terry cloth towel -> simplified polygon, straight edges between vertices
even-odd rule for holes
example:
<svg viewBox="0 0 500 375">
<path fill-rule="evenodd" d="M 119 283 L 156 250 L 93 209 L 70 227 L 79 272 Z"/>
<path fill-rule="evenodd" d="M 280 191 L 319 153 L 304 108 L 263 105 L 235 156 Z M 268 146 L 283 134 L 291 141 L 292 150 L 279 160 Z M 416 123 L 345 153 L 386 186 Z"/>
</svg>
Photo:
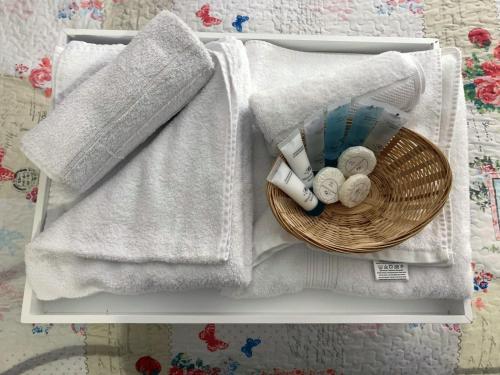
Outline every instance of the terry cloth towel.
<svg viewBox="0 0 500 375">
<path fill-rule="evenodd" d="M 446 223 L 450 214 L 450 208 L 448 204 L 443 210 L 440 217 L 436 218 L 433 223 L 427 226 L 417 235 L 396 246 L 378 252 L 362 254 L 337 253 L 335 256 L 386 261 L 391 262 L 401 262 L 424 266 L 433 265 L 448 266 L 453 263 L 451 237 Z M 302 240 L 298 239 L 284 230 L 274 217 L 273 213 L 268 208 L 256 221 L 254 227 L 254 239 L 253 243 L 254 261 L 254 266 L 258 265 L 278 252 L 297 244 L 305 244 Z M 310 249 L 322 251 L 313 245 L 307 244 Z"/>
<path fill-rule="evenodd" d="M 127 169 L 127 181 L 119 184 L 123 185 L 122 200 L 112 203 L 112 209 L 99 202 L 95 203 L 100 209 L 95 209 L 90 203 L 81 209 L 74 220 L 56 225 L 61 231 L 55 238 L 51 247 L 63 248 L 73 241 L 80 241 L 92 248 L 97 247 L 100 242 L 109 243 L 102 258 L 110 260 L 123 261 L 130 259 L 137 261 L 161 261 L 173 263 L 219 263 L 228 260 L 228 241 L 230 229 L 229 219 L 231 214 L 231 188 L 234 182 L 231 170 L 234 157 L 235 130 L 230 126 L 229 104 L 220 99 L 213 102 L 210 118 L 204 122 L 202 127 L 194 125 L 194 121 L 175 132 L 171 128 L 164 131 L 170 135 L 162 150 L 151 156 L 147 179 L 143 175 L 142 166 L 135 164 L 136 170 L 131 166 Z M 79 59 L 83 51 L 96 48 L 81 44 L 71 48 L 71 55 Z M 67 71 L 66 65 L 72 65 L 72 60 L 61 60 L 57 62 L 58 71 Z M 83 229 L 92 234 L 92 241 L 79 238 Z M 141 205 L 141 194 L 155 199 Z M 103 226 L 103 220 L 113 229 L 106 228 L 103 234 L 98 228 Z M 122 225 L 115 227 L 113 220 L 120 216 Z M 101 55 L 105 58 L 110 54 L 100 46 Z M 199 122 L 204 113 L 197 113 L 195 119 Z M 96 64 L 92 64 L 82 71 L 92 70 Z M 178 208 L 178 212 L 164 209 L 166 207 Z M 137 190 L 128 190 L 128 184 L 132 184 Z M 198 146 L 200 150 L 195 156 L 191 155 Z M 154 182 L 163 179 L 168 185 Z M 203 145 L 215 145 L 205 149 Z M 131 230 L 135 227 L 142 230 Z M 199 108 L 206 109 L 201 104 Z"/>
<path fill-rule="evenodd" d="M 370 55 L 310 53 L 285 49 L 262 41 L 248 41 L 246 45 L 251 69 L 253 92 L 260 92 L 269 89 L 270 81 L 274 86 L 286 87 L 291 80 L 297 83 L 337 71 L 331 67 L 348 65 L 354 59 L 366 62 Z M 284 231 L 274 218 L 265 199 L 265 179 L 274 159 L 266 153 L 265 141 L 262 135 L 255 131 L 254 136 L 254 183 L 255 191 L 254 260 L 256 265 L 278 251 L 299 242 L 296 238 Z M 352 255 L 357 258 L 376 259 L 391 261 L 400 261 L 420 265 L 433 264 L 445 266 L 453 262 L 450 230 L 451 224 L 451 215 L 449 205 L 446 205 L 442 212 L 418 235 L 396 247 L 375 253 Z M 443 90 L 441 67 L 441 49 L 408 53 L 422 65 L 427 88 L 414 112 L 415 117 L 406 125 L 445 149 L 446 145 L 446 137 L 440 136 L 441 126 L 441 113 Z M 446 70 L 454 77 L 458 77 L 461 73 L 458 66 Z"/>
<path fill-rule="evenodd" d="M 472 287 L 469 210 L 468 193 L 469 176 L 467 163 L 468 159 L 467 150 L 468 139 L 464 97 L 461 88 L 461 76 L 455 72 L 460 70 L 460 55 L 457 49 L 447 49 L 442 52 L 446 59 L 443 63 L 445 69 L 443 108 L 442 147 L 449 157 L 454 175 L 454 181 L 450 199 L 452 208 L 453 224 L 451 229 L 453 250 L 455 261 L 451 267 L 417 267 L 409 266 L 409 281 L 375 281 L 372 262 L 361 259 L 352 259 L 310 249 L 303 245 L 294 245 L 280 252 L 264 261 L 254 269 L 252 282 L 248 287 L 237 290 L 225 290 L 224 294 L 239 298 L 251 298 L 268 297 L 297 292 L 307 288 L 326 289 L 358 295 L 405 299 L 428 298 L 462 299 L 471 295 Z M 457 67 L 458 69 L 447 70 L 451 67 Z"/>
<path fill-rule="evenodd" d="M 419 63 L 409 55 L 392 51 L 373 56 L 366 60 L 355 61 L 348 65 L 341 65 L 335 69 L 329 68 L 336 73 L 300 81 L 295 80 L 285 86 L 274 86 L 268 90 L 255 92 L 252 96 L 250 102 L 258 126 L 261 130 L 269 146 L 270 152 L 275 156 L 278 152 L 277 145 L 295 129 L 303 126 L 304 122 L 311 114 L 323 110 L 327 105 L 342 99 L 369 96 L 396 106 L 400 106 L 402 110 L 409 111 L 415 107 L 425 86 L 422 69 Z M 404 98 L 396 101 L 395 98 Z"/>
<path fill-rule="evenodd" d="M 125 47 L 125 45 L 121 44 L 108 45 L 104 44 L 95 44 L 78 41 L 72 41 L 64 45 L 60 45 L 56 46 L 52 57 L 53 65 L 53 88 L 54 104 L 57 106 L 66 96 L 80 85 L 86 80 L 108 64 L 112 62 Z M 64 212 L 75 205 L 78 201 L 84 198 L 88 194 L 81 194 L 64 184 L 55 181 L 51 181 L 49 192 L 49 201 L 46 212 L 46 223 L 52 222 Z"/>
<path fill-rule="evenodd" d="M 178 291 L 202 288 L 214 288 L 243 286 L 249 283 L 251 275 L 252 184 L 249 140 L 251 127 L 248 103 L 249 89 L 249 72 L 245 49 L 240 41 L 229 39 L 207 45 L 216 61 L 216 72 L 209 82 L 187 107 L 180 112 L 151 142 L 101 185 L 45 229 L 26 249 L 27 278 L 38 298 L 45 300 L 80 297 L 101 291 L 123 294 L 130 294 L 168 290 Z M 219 210 L 220 217 L 214 214 L 214 205 L 219 206 L 228 201 L 227 211 Z M 227 261 L 213 263 L 213 257 L 226 254 Z M 185 263 L 196 258 L 205 263 Z"/>
<path fill-rule="evenodd" d="M 56 46 L 53 58 L 54 73 L 53 82 L 53 88 L 54 100 L 56 105 L 60 104 L 62 100 L 85 81 L 114 60 L 123 50 L 126 46 L 123 44 L 103 45 L 88 43 L 80 41 L 72 41 L 64 46 Z"/>
<path fill-rule="evenodd" d="M 252 74 L 253 93 L 267 93 L 276 90 L 280 90 L 288 95 L 288 86 L 299 86 L 304 82 L 324 79 L 331 80 L 336 78 L 339 70 L 343 71 L 353 65 L 353 60 L 359 65 L 374 55 L 317 53 L 297 51 L 281 47 L 262 41 L 247 41 L 246 46 Z M 413 57 L 423 69 L 424 73 L 425 90 L 420 97 L 420 101 L 412 112 L 419 114 L 419 119 L 425 121 L 418 123 L 412 118 L 405 126 L 413 130 L 418 126 L 420 134 L 437 144 L 439 135 L 439 122 L 441 110 L 441 56 L 439 48 L 433 50 L 409 53 L 405 54 Z M 378 99 L 400 105 L 396 100 L 388 100 L 389 96 L 382 96 Z M 304 124 L 293 118 L 292 123 L 299 127 Z M 400 91 L 402 86 L 398 85 L 394 87 L 395 93 Z M 275 155 L 276 150 L 268 146 L 269 150 Z M 408 100 L 405 106 L 415 102 L 412 100 Z M 383 67 L 384 72 L 392 67 Z M 392 92 L 388 86 L 386 94 Z M 280 100 L 286 100 L 287 96 L 283 96 Z M 301 88 L 300 92 L 307 95 Z M 345 93 L 341 98 L 347 97 Z M 306 115 L 301 113 L 301 118 Z"/>
<path fill-rule="evenodd" d="M 76 190 L 83 192 L 92 186 L 156 130 L 185 106 L 206 83 L 213 73 L 213 63 L 206 48 L 191 30 L 176 16 L 165 10 L 155 17 L 125 48 L 113 62 L 100 70 L 65 98 L 48 117 L 23 137 L 22 148 L 26 155 L 52 179 L 66 184 Z"/>
</svg>

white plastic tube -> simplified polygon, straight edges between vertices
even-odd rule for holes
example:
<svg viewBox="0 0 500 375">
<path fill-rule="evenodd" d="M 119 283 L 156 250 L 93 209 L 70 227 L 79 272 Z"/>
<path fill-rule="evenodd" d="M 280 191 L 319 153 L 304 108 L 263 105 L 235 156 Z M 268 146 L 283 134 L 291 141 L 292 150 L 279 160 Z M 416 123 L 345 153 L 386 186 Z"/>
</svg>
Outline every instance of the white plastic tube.
<svg viewBox="0 0 500 375">
<path fill-rule="evenodd" d="M 304 146 L 299 129 L 296 129 L 284 140 L 278 144 L 278 147 L 287 161 L 293 171 L 302 181 L 307 188 L 312 188 L 314 176 L 311 165 Z"/>
<path fill-rule="evenodd" d="M 278 159 L 275 163 L 266 180 L 279 188 L 311 215 L 314 216 L 318 215 L 323 211 L 324 205 L 319 202 L 317 198 L 310 189 L 306 187 L 302 181 L 298 178 L 288 166 L 287 164 L 280 159 Z"/>
</svg>

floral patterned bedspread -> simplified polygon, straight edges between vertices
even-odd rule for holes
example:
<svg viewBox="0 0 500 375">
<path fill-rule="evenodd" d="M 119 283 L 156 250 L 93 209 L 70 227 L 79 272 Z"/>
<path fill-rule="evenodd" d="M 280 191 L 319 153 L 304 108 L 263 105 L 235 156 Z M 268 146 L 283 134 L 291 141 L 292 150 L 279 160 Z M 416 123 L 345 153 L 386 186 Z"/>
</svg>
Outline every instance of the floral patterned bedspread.
<svg viewBox="0 0 500 375">
<path fill-rule="evenodd" d="M 335 374 L 465 374 L 500 373 L 500 223 L 500 30 L 499 25 L 500 1 L 490 0 L 198 0 L 0 0 L 0 374 L 61 374 L 272 374 L 276 375 Z M 52 65 L 50 55 L 61 28 L 139 29 L 161 9 L 169 8 L 182 17 L 192 28 L 202 31 L 296 33 L 322 34 L 438 37 L 443 45 L 459 46 L 463 53 L 464 90 L 468 101 L 470 188 L 474 280 L 473 306 L 475 321 L 469 325 L 410 324 L 406 325 L 369 324 L 363 325 L 84 325 L 19 324 L 24 279 L 23 249 L 30 236 L 34 205 L 37 199 L 38 170 L 19 152 L 19 136 L 46 116 L 51 96 Z"/>
</svg>

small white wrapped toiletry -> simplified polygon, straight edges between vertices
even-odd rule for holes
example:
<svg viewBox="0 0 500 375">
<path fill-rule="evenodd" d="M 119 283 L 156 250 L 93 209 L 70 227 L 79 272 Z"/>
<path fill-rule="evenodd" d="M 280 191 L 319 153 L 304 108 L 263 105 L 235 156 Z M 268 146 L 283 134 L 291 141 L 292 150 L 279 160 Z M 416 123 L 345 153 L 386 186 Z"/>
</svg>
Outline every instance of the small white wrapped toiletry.
<svg viewBox="0 0 500 375">
<path fill-rule="evenodd" d="M 348 130 L 344 145 L 344 149 L 354 146 L 362 145 L 368 135 L 378 122 L 383 111 L 383 109 L 377 102 L 370 100 L 364 100 L 360 101 L 354 100 L 350 107 L 356 110 L 355 111 L 352 116 L 352 124 Z"/>
<path fill-rule="evenodd" d="M 318 172 L 315 177 L 313 183 L 313 189 L 314 193 L 320 201 L 326 204 L 331 204 L 337 202 L 339 199 L 339 192 L 342 185 L 345 181 L 345 177 L 339 169 L 331 167 L 325 167 Z"/>
<path fill-rule="evenodd" d="M 315 114 L 306 120 L 304 124 L 304 132 L 306 151 L 313 171 L 320 171 L 324 166 L 324 149 L 325 115 L 323 111 L 322 111 Z"/>
<path fill-rule="evenodd" d="M 344 100 L 328 105 L 325 122 L 324 147 L 325 166 L 336 166 L 337 160 L 344 147 L 345 138 L 347 126 L 347 120 L 351 110 L 351 100 Z"/>
<path fill-rule="evenodd" d="M 312 187 L 314 176 L 311 165 L 305 149 L 299 129 L 296 129 L 284 140 L 278 144 L 278 147 L 287 161 L 293 171 L 302 181 L 307 188 Z"/>
<path fill-rule="evenodd" d="M 372 150 L 375 154 L 379 154 L 389 142 L 400 130 L 408 120 L 409 115 L 405 112 L 401 111 L 396 108 L 386 104 L 381 104 L 384 110 L 380 117 L 380 119 L 364 141 L 363 146 Z"/>
<path fill-rule="evenodd" d="M 324 206 L 316 197 L 293 172 L 283 160 L 278 159 L 275 163 L 271 171 L 267 177 L 267 181 L 278 187 L 305 210 L 310 216 L 318 216 L 323 211 Z"/>
<path fill-rule="evenodd" d="M 369 149 L 365 147 L 361 146 L 355 146 L 347 149 L 341 154 L 338 160 L 338 167 L 345 177 L 348 177 L 357 174 L 369 175 L 374 169 L 377 163 L 376 158 L 373 152 Z"/>
<path fill-rule="evenodd" d="M 358 205 L 365 200 L 368 195 L 370 191 L 371 186 L 371 182 L 369 178 L 365 175 L 360 174 L 356 174 L 346 179 L 340 189 L 339 195 L 339 199 L 342 204 L 347 207 L 352 208 Z"/>
</svg>

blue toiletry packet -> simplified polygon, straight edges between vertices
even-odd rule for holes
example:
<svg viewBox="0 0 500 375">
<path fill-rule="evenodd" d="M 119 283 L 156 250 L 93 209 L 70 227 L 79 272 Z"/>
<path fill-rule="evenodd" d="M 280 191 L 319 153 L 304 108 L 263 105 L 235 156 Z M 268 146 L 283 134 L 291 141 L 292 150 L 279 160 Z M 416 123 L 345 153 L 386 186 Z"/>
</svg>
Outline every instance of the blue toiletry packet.
<svg viewBox="0 0 500 375">
<path fill-rule="evenodd" d="M 371 105 L 366 106 L 360 106 L 357 110 L 353 116 L 352 123 L 347 135 L 344 149 L 354 146 L 362 145 L 369 134 L 376 124 L 384 110 L 382 107 Z"/>
<path fill-rule="evenodd" d="M 329 106 L 326 116 L 324 140 L 325 144 L 324 152 L 325 156 L 325 165 L 333 167 L 336 166 L 336 162 L 342 151 L 342 146 L 343 146 L 347 121 L 350 109 L 350 100 L 340 105 L 336 104 Z"/>
</svg>

